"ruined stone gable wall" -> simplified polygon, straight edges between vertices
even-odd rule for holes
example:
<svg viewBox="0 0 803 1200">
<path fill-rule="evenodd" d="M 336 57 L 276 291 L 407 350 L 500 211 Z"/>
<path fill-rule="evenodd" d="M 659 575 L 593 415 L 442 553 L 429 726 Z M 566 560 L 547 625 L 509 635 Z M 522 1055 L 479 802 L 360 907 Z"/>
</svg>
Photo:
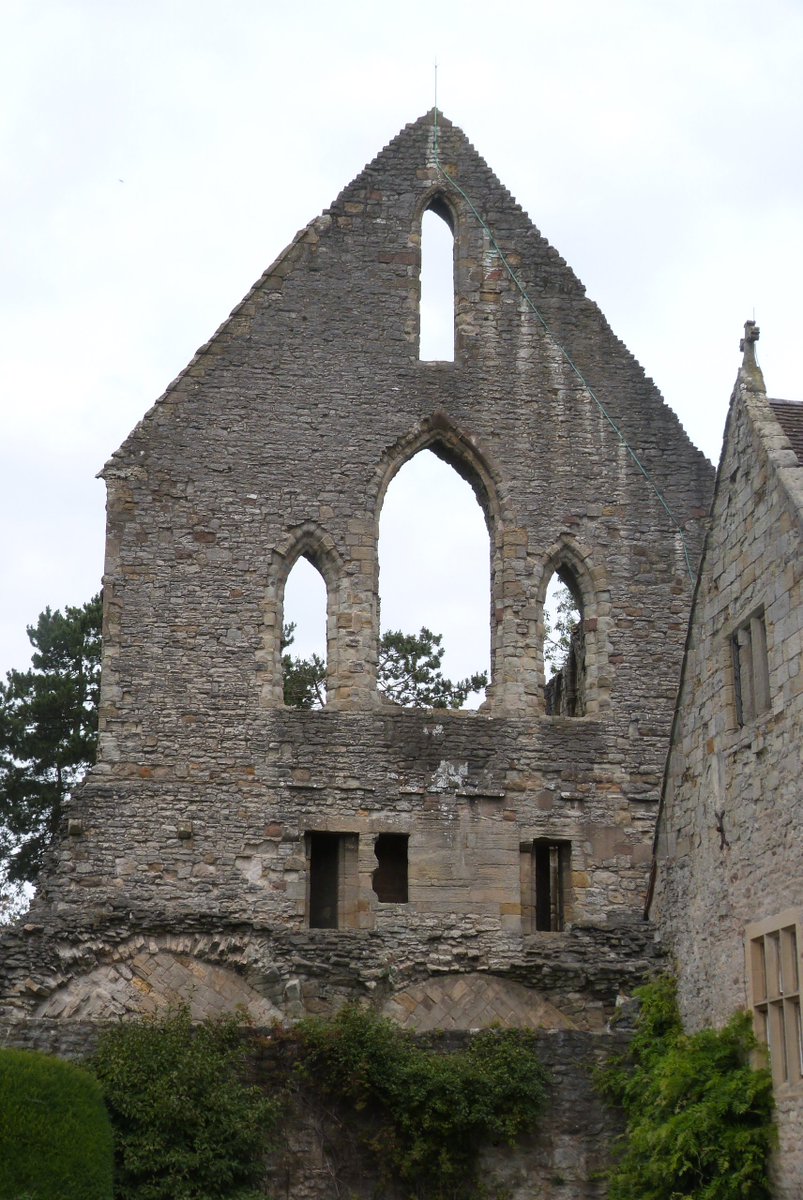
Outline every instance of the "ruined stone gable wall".
<svg viewBox="0 0 803 1200">
<path fill-rule="evenodd" d="M 803 530 L 803 470 L 771 412 L 756 369 L 742 371 L 732 405 L 692 625 L 657 842 L 657 882 L 651 913 L 677 966 L 683 1017 L 691 1029 L 725 1022 L 734 1011 L 749 1006 L 745 937 L 747 925 L 803 904 L 803 837 L 799 822 L 800 749 L 803 733 L 801 537 Z M 740 727 L 737 722 L 731 635 L 758 608 L 763 608 L 769 671 L 769 708 Z M 803 1183 L 801 1144 L 802 1097 L 781 1087 L 777 1096 L 783 1167 L 778 1196 L 798 1197 Z"/>
<path fill-rule="evenodd" d="M 678 531 L 560 349 L 564 347 L 665 495 L 696 559 L 710 487 L 710 468 L 575 278 L 455 127 L 441 121 L 439 161 L 479 210 L 553 332 L 532 314 L 463 196 L 445 183 L 435 158 L 432 115 L 407 128 L 283 254 L 107 464 L 109 501 L 100 761 L 71 809 L 72 833 L 59 844 L 33 920 L 58 960 L 67 931 L 134 930 L 213 932 L 232 923 L 248 931 L 249 983 L 266 995 L 276 968 L 285 988 L 295 976 L 262 952 L 272 939 L 290 940 L 310 963 L 321 955 L 321 930 L 309 930 L 309 834 L 330 831 L 349 839 L 350 873 L 345 899 L 339 971 L 356 980 L 363 957 L 401 990 L 439 972 L 496 972 L 541 990 L 580 1023 L 584 1003 L 610 1011 L 620 983 L 631 981 L 638 929 L 620 940 L 617 930 L 640 913 L 660 779 L 691 591 Z M 377 521 L 387 483 L 411 454 L 429 445 L 471 480 L 487 514 L 491 542 L 492 684 L 481 713 L 401 712 L 380 701 L 375 686 L 378 631 Z M 279 661 L 284 581 L 300 553 L 318 565 L 328 585 L 329 706 L 320 713 L 285 710 Z M 545 717 L 540 643 L 547 577 L 560 564 L 570 567 L 584 598 L 587 717 Z M 455 227 L 456 347 L 453 364 L 418 361 L 420 214 L 437 195 Z M 526 930 L 522 852 L 542 838 L 570 844 L 565 922 L 581 932 L 532 934 Z M 380 905 L 372 888 L 375 836 L 383 831 L 409 835 L 409 902 Z M 604 929 L 597 958 L 576 949 L 586 929 Z M 585 965 L 574 987 L 555 981 L 576 952 Z M 314 984 L 302 995 L 302 1006 L 335 999 Z"/>
</svg>

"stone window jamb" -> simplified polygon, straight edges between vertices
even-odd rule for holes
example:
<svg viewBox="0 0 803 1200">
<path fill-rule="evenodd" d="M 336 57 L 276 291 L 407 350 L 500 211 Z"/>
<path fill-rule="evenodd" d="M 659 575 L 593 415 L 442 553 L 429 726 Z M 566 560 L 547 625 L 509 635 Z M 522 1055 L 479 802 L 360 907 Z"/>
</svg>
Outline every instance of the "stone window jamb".
<svg viewBox="0 0 803 1200">
<path fill-rule="evenodd" d="M 483 513 L 489 537 L 490 605 L 490 680 L 484 709 L 493 697 L 498 664 L 503 655 L 504 636 L 497 615 L 503 608 L 501 596 L 497 594 L 501 589 L 501 553 L 500 532 L 506 525 L 499 499 L 499 477 L 479 452 L 471 440 L 458 430 L 442 412 L 437 412 L 424 420 L 407 436 L 386 451 L 378 467 L 375 479 L 375 533 L 377 547 L 379 539 L 379 524 L 383 502 L 389 484 L 403 466 L 422 450 L 428 449 L 454 470 L 470 485 Z M 377 599 L 379 594 L 378 559 L 377 555 L 375 588 Z M 377 626 L 375 632 L 377 648 L 379 643 L 378 608 L 377 603 Z"/>
<path fill-rule="evenodd" d="M 359 892 L 358 871 L 359 837 L 357 833 L 323 830 L 309 830 L 305 833 L 306 875 L 306 923 L 309 928 L 353 929 L 358 926 L 359 912 Z"/>
<path fill-rule="evenodd" d="M 520 864 L 522 933 L 527 934 L 538 932 L 563 932 L 573 916 L 572 869 L 572 842 L 564 838 L 538 837 L 520 844 Z"/>
<path fill-rule="evenodd" d="M 609 590 L 601 568 L 592 564 L 591 557 L 571 535 L 563 535 L 550 551 L 541 564 L 541 573 L 536 585 L 536 601 L 538 617 L 536 624 L 538 679 L 541 711 L 545 713 L 544 691 L 546 680 L 544 653 L 545 615 L 546 592 L 553 575 L 557 574 L 562 581 L 571 580 L 567 585 L 575 596 L 582 618 L 582 636 L 584 655 L 584 706 L 581 716 L 566 718 L 572 720 L 596 717 L 609 706 L 610 698 L 610 679 L 606 667 L 608 660 L 607 630 L 609 621 Z M 564 719 L 558 716 L 549 719 Z"/>
</svg>

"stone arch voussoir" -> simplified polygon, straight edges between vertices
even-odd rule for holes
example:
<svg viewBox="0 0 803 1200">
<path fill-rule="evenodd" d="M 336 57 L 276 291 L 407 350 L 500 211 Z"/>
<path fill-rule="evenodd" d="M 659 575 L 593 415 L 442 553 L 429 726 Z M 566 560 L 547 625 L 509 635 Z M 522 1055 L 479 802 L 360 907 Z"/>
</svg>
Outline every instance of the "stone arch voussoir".
<svg viewBox="0 0 803 1200">
<path fill-rule="evenodd" d="M 444 412 L 438 411 L 425 418 L 406 434 L 385 450 L 375 473 L 372 487 L 377 524 L 387 488 L 400 469 L 420 451 L 429 449 L 455 470 L 472 488 L 485 516 L 492 542 L 497 538 L 506 516 L 503 489 L 501 485 L 501 473 L 489 455 L 479 447 L 475 439 L 461 430 Z"/>
<path fill-rule="evenodd" d="M 421 451 L 429 449 L 470 485 L 483 513 L 490 542 L 490 604 L 491 694 L 500 654 L 501 638 L 500 622 L 496 616 L 501 610 L 502 557 L 508 518 L 508 506 L 500 469 L 474 437 L 460 429 L 441 409 L 422 420 L 383 452 L 375 472 L 370 492 L 374 497 L 374 517 L 376 541 L 378 546 L 379 518 L 388 486 L 405 464 Z M 378 621 L 373 635 L 378 646 L 379 633 Z"/>
</svg>

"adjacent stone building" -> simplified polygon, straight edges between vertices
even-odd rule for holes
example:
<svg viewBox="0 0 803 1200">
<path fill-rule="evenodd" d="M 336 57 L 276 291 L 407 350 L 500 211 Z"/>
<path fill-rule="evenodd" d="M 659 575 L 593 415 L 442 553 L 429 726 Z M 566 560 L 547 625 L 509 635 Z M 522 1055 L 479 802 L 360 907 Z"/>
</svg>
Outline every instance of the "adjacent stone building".
<svg viewBox="0 0 803 1200">
<path fill-rule="evenodd" d="M 803 404 L 768 399 L 755 355 L 756 327 L 749 321 L 745 330 L 744 359 L 732 397 L 707 538 L 694 601 L 656 841 L 656 882 L 649 909 L 674 960 L 684 1021 L 690 1029 L 725 1022 L 736 1009 L 753 1009 L 758 1035 L 770 1045 L 780 1139 L 777 1167 L 777 1196 L 797 1200 L 803 1193 L 803 1032 L 800 999 L 803 970 L 803 828 L 800 821 L 803 708 Z"/>
<path fill-rule="evenodd" d="M 31 916 L 6 938 L 1 990 L 11 1037 L 149 1011 L 184 998 L 198 1016 L 241 1003 L 260 1025 L 334 1009 L 349 997 L 365 998 L 409 1028 L 462 1030 L 498 1022 L 577 1034 L 593 1060 L 620 991 L 630 991 L 654 959 L 652 934 L 642 918 L 658 798 L 713 472 L 580 283 L 456 128 L 434 111 L 403 130 L 321 216 L 304 228 L 131 434 L 104 469 L 109 495 L 99 762 L 77 797 Z M 478 712 L 397 709 L 377 693 L 379 515 L 388 484 L 407 459 L 428 447 L 470 482 L 485 514 L 490 542 L 492 679 Z M 310 713 L 284 707 L 281 650 L 285 582 L 301 555 L 319 569 L 328 590 L 327 705 Z M 420 222 L 429 209 L 446 221 L 454 237 L 455 340 L 453 361 L 423 361 L 419 352 Z M 543 651 L 545 591 L 554 572 L 568 583 L 583 616 L 562 701 L 546 705 Z M 607 1148 L 598 1114 L 566 1127 L 543 1153 L 568 1200 L 601 1194 L 596 1173 Z M 574 1084 L 566 1108 L 597 1103 Z"/>
</svg>

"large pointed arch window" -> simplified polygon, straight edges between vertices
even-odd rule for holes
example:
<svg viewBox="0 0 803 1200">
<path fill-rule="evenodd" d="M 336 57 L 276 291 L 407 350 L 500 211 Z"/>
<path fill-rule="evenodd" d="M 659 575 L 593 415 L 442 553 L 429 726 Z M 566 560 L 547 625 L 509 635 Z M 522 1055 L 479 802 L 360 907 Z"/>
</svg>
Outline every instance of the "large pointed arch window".
<svg viewBox="0 0 803 1200">
<path fill-rule="evenodd" d="M 455 356 L 455 330 L 454 219 L 450 208 L 441 197 L 435 197 L 422 215 L 421 229 L 420 329 L 419 358 L 426 361 L 453 361 Z"/>
<path fill-rule="evenodd" d="M 327 606 L 327 590 L 323 577 L 310 560 L 302 555 L 295 563 L 286 581 L 284 596 L 282 640 L 282 662 L 284 703 L 291 707 L 306 709 L 322 708 L 326 702 Z"/>
<path fill-rule="evenodd" d="M 388 699 L 408 707 L 477 707 L 483 697 L 483 689 L 468 686 L 480 674 L 488 675 L 490 651 L 490 551 L 487 524 L 471 485 L 439 456 L 426 448 L 405 463 L 388 486 L 381 513 L 379 547 L 381 628 L 380 632 L 379 689 Z M 428 666 L 424 630 L 443 640 L 434 646 L 435 655 L 443 649 L 442 663 Z M 419 640 L 408 658 L 409 642 L 389 643 L 397 634 Z M 437 680 L 438 674 L 453 685 L 450 689 Z"/>
</svg>

